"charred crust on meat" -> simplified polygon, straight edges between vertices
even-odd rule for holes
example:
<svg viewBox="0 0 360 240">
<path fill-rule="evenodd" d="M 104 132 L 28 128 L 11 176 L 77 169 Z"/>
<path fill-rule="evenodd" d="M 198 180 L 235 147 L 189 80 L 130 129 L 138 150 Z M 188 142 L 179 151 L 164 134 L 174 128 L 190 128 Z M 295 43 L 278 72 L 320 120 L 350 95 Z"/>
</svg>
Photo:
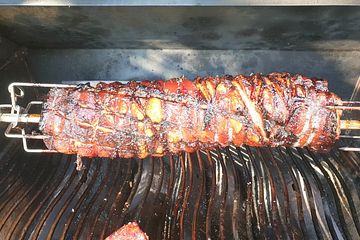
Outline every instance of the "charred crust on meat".
<svg viewBox="0 0 360 240">
<path fill-rule="evenodd" d="M 163 80 L 137 82 L 133 81 L 126 84 L 116 82 L 107 84 L 102 82 L 94 86 L 83 84 L 74 88 L 58 89 L 51 89 L 43 106 L 39 127 L 42 132 L 50 137 L 44 141 L 48 148 L 65 153 L 75 153 L 80 156 L 95 157 L 136 157 L 143 158 L 150 155 L 159 156 L 186 151 L 190 152 L 199 149 L 206 149 L 233 144 L 237 146 L 244 144 L 251 146 L 281 146 L 308 147 L 319 152 L 329 150 L 339 136 L 339 127 L 340 112 L 324 107 L 330 105 L 341 105 L 341 99 L 328 90 L 326 81 L 316 78 L 311 78 L 298 74 L 292 75 L 288 73 L 272 73 L 267 75 L 258 74 L 233 76 L 229 75 L 212 77 L 196 77 L 193 82 L 183 77 L 162 81 Z"/>
</svg>

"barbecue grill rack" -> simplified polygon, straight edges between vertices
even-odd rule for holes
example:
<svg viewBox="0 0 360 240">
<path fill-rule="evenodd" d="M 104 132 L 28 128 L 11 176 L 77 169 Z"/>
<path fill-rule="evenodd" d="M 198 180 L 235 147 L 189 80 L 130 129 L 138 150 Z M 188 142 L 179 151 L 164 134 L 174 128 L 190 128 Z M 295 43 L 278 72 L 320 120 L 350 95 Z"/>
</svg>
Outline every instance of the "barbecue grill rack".
<svg viewBox="0 0 360 240">
<path fill-rule="evenodd" d="M 27 124 L 32 123 L 39 123 L 40 121 L 41 113 L 30 113 L 30 109 L 35 105 L 41 106 L 44 101 L 35 100 L 31 100 L 27 103 L 25 108 L 18 104 L 18 100 L 24 98 L 25 94 L 25 88 L 74 88 L 78 86 L 75 84 L 55 84 L 33 83 L 27 83 L 15 82 L 9 85 L 8 89 L 11 99 L 11 104 L 4 104 L 0 105 L 0 122 L 6 122 L 10 123 L 5 131 L 5 136 L 9 138 L 21 138 L 23 143 L 23 147 L 26 152 L 48 152 L 46 153 L 56 152 L 56 150 L 51 150 L 43 148 L 33 148 L 29 147 L 28 141 L 42 140 L 50 137 L 34 131 L 27 133 L 25 127 L 19 126 L 19 123 L 23 123 Z M 360 120 L 350 119 L 345 119 L 340 121 L 340 127 L 342 131 L 346 131 L 346 134 L 340 135 L 341 138 L 351 139 L 355 140 L 360 139 L 360 136 L 351 134 L 350 130 L 360 130 Z M 355 111 L 360 111 L 360 101 L 343 101 L 343 105 L 333 106 L 328 106 L 329 108 L 338 110 L 354 112 Z M 345 146 L 338 149 L 345 151 L 360 151 L 360 147 L 355 147 Z"/>
<path fill-rule="evenodd" d="M 22 152 L 16 141 L 10 140 L 1 156 L 0 173 L 4 176 L 0 181 L 0 239 L 103 239 L 120 227 L 130 221 L 136 221 L 151 239 L 349 239 L 359 239 L 360 227 L 358 207 L 360 189 L 357 179 L 359 172 L 359 153 L 344 152 L 334 149 L 328 154 L 315 154 L 305 149 L 285 148 L 252 148 L 244 146 L 236 148 L 232 146 L 222 149 L 143 159 L 123 159 L 83 158 L 85 169 L 77 172 L 73 163 L 76 155 L 44 154 L 40 157 Z"/>
</svg>

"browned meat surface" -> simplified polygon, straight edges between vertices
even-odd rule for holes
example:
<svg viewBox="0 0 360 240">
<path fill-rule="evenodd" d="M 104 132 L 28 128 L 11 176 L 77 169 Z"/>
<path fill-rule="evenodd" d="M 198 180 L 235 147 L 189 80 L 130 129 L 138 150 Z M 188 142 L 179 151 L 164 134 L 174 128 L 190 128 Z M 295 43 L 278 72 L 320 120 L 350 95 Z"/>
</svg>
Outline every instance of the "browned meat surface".
<svg viewBox="0 0 360 240">
<path fill-rule="evenodd" d="M 105 240 L 147 240 L 149 239 L 147 235 L 141 230 L 137 223 L 133 222 L 131 222 L 126 225 L 123 226 L 115 232 L 106 238 Z"/>
<path fill-rule="evenodd" d="M 238 146 L 244 144 L 251 146 L 285 146 L 306 147 L 321 151 L 329 150 L 339 136 L 340 130 L 340 111 L 327 108 L 324 106 L 342 105 L 339 97 L 328 91 L 327 82 L 319 79 L 285 73 L 273 73 L 268 75 L 208 77 L 198 78 L 192 81 L 183 78 L 155 81 L 131 82 L 127 84 L 113 83 L 107 84 L 101 83 L 94 87 L 83 85 L 76 88 L 63 89 L 57 88 L 51 89 L 44 107 L 40 127 L 43 132 L 50 136 L 45 142 L 48 148 L 64 153 L 92 157 L 131 157 L 162 156 L 168 153 L 176 153 L 183 150 L 189 152 L 199 149 L 206 149 L 233 144 Z"/>
</svg>

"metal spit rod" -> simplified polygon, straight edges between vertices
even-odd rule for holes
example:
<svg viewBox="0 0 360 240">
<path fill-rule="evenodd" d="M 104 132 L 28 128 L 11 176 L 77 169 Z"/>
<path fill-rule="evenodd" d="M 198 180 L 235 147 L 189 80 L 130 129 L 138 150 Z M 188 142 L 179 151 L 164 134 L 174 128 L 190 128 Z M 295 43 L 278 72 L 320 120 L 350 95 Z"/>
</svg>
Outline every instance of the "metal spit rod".
<svg viewBox="0 0 360 240">
<path fill-rule="evenodd" d="M 16 115 L 9 113 L 4 113 L 0 115 L 0 122 L 15 123 L 13 122 L 30 123 L 39 123 L 40 121 L 41 115 L 39 114 L 22 114 Z"/>
<path fill-rule="evenodd" d="M 39 123 L 41 118 L 41 114 L 22 114 L 16 115 L 9 113 L 4 113 L 0 115 L 0 122 L 15 123 L 13 122 L 30 123 Z M 355 130 L 360 129 L 360 120 L 340 120 L 340 128 L 346 130 Z M 348 136 L 348 138 L 355 138 L 358 136 Z"/>
</svg>

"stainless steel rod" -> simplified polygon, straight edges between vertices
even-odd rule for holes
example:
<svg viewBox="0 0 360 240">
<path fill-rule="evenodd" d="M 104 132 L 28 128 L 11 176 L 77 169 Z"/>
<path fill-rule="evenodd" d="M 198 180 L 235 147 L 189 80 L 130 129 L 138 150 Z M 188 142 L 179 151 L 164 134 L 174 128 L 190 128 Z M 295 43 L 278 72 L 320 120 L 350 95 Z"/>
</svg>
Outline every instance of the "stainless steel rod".
<svg viewBox="0 0 360 240">
<path fill-rule="evenodd" d="M 353 130 L 360 129 L 360 121 L 358 120 L 341 120 L 340 123 L 340 128 L 343 129 L 351 129 Z"/>
<path fill-rule="evenodd" d="M 340 135 L 340 138 L 357 139 L 360 139 L 360 136 L 350 135 Z"/>
<path fill-rule="evenodd" d="M 18 115 L 14 114 L 4 113 L 0 115 L 0 122 L 17 123 L 15 122 L 30 123 L 39 123 L 40 121 L 41 115 L 39 114 L 20 114 Z"/>
<path fill-rule="evenodd" d="M 360 148 L 358 147 L 342 147 L 338 149 L 342 151 L 346 151 L 359 152 L 360 150 Z"/>
<path fill-rule="evenodd" d="M 358 111 L 360 110 L 360 106 L 345 106 L 339 105 L 337 106 L 326 106 L 327 108 L 337 110 L 351 110 Z"/>
</svg>

